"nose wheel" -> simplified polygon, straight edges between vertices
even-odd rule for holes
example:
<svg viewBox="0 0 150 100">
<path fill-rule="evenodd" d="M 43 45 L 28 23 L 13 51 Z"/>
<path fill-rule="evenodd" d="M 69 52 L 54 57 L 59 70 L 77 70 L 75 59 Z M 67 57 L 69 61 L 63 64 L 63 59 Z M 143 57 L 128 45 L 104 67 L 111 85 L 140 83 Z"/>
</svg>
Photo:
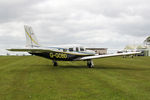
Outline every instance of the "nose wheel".
<svg viewBox="0 0 150 100">
<path fill-rule="evenodd" d="M 91 60 L 87 60 L 87 67 L 92 68 L 94 67 L 93 61 L 90 59 Z"/>
<path fill-rule="evenodd" d="M 54 59 L 53 62 L 53 66 L 58 66 L 58 64 Z"/>
</svg>

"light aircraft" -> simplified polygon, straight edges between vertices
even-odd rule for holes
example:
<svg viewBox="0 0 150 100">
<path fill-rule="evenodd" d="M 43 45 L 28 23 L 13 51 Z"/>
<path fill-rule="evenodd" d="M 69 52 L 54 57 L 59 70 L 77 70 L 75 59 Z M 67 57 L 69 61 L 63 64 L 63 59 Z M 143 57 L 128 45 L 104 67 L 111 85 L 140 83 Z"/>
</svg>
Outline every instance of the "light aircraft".
<svg viewBox="0 0 150 100">
<path fill-rule="evenodd" d="M 91 68 L 95 66 L 94 65 L 92 59 L 104 58 L 109 57 L 120 56 L 129 55 L 138 54 L 141 52 L 135 52 L 119 53 L 112 54 L 100 55 L 96 55 L 94 51 L 88 50 L 87 51 L 84 47 L 80 46 L 61 47 L 56 47 L 58 46 L 53 47 L 49 47 L 41 46 L 38 41 L 31 27 L 31 26 L 24 25 L 25 32 L 26 38 L 26 47 L 24 48 L 16 48 L 6 49 L 9 51 L 26 52 L 27 52 L 33 55 L 40 56 L 46 58 L 51 59 L 53 63 L 53 66 L 58 66 L 57 60 L 58 61 L 87 61 L 87 67 Z"/>
</svg>

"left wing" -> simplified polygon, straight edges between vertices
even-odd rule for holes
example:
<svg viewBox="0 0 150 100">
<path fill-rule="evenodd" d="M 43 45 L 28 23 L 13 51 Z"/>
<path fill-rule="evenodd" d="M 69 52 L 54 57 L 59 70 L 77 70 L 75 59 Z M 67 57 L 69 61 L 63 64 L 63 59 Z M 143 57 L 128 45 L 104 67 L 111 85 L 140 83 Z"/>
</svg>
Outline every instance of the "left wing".
<svg viewBox="0 0 150 100">
<path fill-rule="evenodd" d="M 80 58 L 80 60 L 84 60 L 95 59 L 102 58 L 111 57 L 120 56 L 129 55 L 140 54 L 142 52 L 129 52 L 125 53 L 121 53 L 111 54 L 103 55 L 89 56 L 84 57 Z"/>
<path fill-rule="evenodd" d="M 17 48 L 19 49 L 15 48 L 17 49 L 6 49 L 9 51 L 24 52 L 36 53 L 49 52 L 56 52 L 54 50 L 42 48 Z"/>
</svg>

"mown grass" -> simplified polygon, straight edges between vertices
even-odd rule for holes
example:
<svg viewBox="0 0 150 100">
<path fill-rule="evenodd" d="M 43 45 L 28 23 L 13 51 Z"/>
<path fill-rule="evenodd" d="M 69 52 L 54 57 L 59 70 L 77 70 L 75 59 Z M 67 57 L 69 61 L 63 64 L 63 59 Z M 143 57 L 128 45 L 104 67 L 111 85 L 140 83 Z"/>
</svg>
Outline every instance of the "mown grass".
<svg viewBox="0 0 150 100">
<path fill-rule="evenodd" d="M 86 62 L 82 61 L 76 62 L 58 62 L 60 66 L 53 67 L 50 60 L 34 56 L 15 57 L 15 56 L 4 56 L 0 58 L 0 100 L 150 100 L 150 57 L 137 57 L 133 59 L 132 58 L 128 58 L 116 57 L 112 58 L 98 59 L 94 60 L 95 68 L 90 69 L 86 67 Z"/>
</svg>

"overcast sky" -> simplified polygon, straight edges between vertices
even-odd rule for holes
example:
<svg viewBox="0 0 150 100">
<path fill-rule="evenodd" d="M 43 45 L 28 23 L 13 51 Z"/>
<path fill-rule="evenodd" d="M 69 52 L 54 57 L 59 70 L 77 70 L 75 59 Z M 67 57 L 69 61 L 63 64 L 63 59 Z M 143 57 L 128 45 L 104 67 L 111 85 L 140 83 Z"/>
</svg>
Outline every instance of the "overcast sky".
<svg viewBox="0 0 150 100">
<path fill-rule="evenodd" d="M 130 44 L 138 44 L 142 43 L 145 38 L 150 35 L 150 0 L 0 0 L 0 49 L 15 47 L 24 47 L 25 45 L 24 25 L 31 25 L 40 43 L 46 45 L 72 44 L 79 44 L 92 47 L 120 48 L 124 48 L 125 45 Z"/>
</svg>

